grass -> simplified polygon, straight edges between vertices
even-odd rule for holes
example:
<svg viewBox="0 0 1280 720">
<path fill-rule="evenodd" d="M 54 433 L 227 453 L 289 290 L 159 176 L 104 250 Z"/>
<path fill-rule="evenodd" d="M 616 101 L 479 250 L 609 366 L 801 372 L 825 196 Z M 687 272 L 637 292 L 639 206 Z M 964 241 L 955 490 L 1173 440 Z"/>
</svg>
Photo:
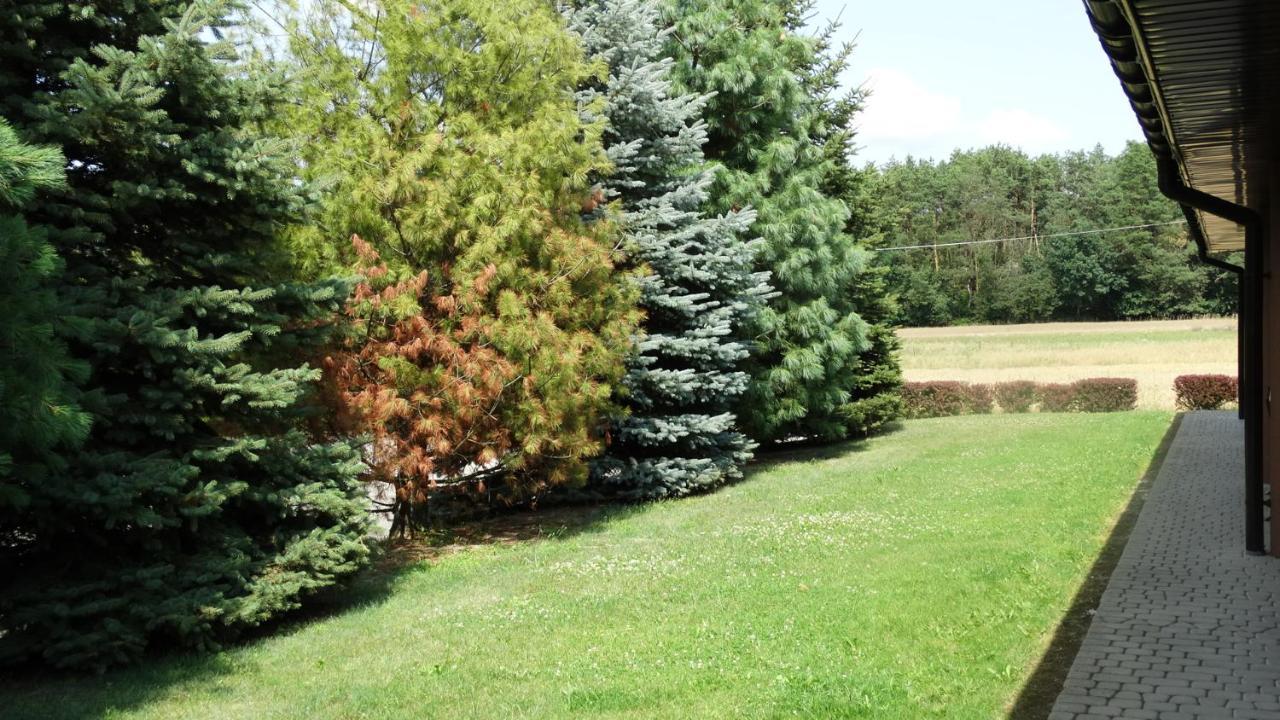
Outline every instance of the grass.
<svg viewBox="0 0 1280 720">
<path fill-rule="evenodd" d="M 383 578 L 388 585 L 351 607 L 209 657 L 177 656 L 101 677 L 23 677 L 0 682 L 0 705 L 6 718 L 257 718 L 878 718 L 993 718 L 1005 715 L 1048 643 L 1171 420 L 1167 412 L 1135 412 L 1100 415 L 994 415 L 911 421 L 898 432 L 863 443 L 772 457 L 757 465 L 747 480 L 712 495 L 599 513 L 586 526 L 555 522 L 545 538 L 456 549 Z"/>
<path fill-rule="evenodd" d="M 1234 319 L 1215 318 L 1194 320 L 1094 323 L 1056 323 L 1028 325 L 900 329 L 903 344 L 902 363 L 907 380 L 953 380 L 988 383 L 1015 380 L 1058 382 L 1102 376 L 1135 378 L 1139 384 L 1138 408 L 1171 410 L 1174 406 L 1173 379 L 1180 374 L 1197 373 L 1236 374 L 1236 336 Z"/>
</svg>

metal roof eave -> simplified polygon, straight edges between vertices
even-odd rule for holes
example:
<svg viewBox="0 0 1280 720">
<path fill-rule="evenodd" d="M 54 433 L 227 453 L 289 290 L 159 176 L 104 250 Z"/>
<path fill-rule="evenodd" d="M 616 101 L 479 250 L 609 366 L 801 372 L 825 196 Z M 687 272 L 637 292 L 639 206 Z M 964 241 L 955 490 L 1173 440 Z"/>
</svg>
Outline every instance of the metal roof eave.
<svg viewBox="0 0 1280 720">
<path fill-rule="evenodd" d="M 1087 13 L 1103 48 L 1141 126 L 1149 146 L 1157 160 L 1170 160 L 1175 163 L 1184 185 L 1197 188 L 1197 174 L 1189 166 L 1182 140 L 1177 135 L 1177 125 L 1171 121 L 1162 83 L 1136 15 L 1129 0 L 1083 0 Z M 1244 248 L 1244 231 L 1239 225 L 1192 208 L 1187 214 L 1191 232 L 1204 253 L 1227 252 Z M 1212 78 L 1198 83 L 1182 78 L 1177 85 L 1180 93 L 1220 93 Z M 1200 140 L 1192 144 L 1197 153 L 1222 152 L 1222 148 Z M 1232 175 L 1224 182 L 1233 183 L 1237 179 Z M 1205 172 L 1212 167 L 1206 162 Z"/>
</svg>

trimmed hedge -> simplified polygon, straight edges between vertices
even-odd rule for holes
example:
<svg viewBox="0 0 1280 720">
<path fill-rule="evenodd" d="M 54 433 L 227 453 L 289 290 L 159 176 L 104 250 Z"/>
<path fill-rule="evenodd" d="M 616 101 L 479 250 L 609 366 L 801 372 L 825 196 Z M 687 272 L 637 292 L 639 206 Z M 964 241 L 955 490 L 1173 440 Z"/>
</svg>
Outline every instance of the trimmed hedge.
<svg viewBox="0 0 1280 720">
<path fill-rule="evenodd" d="M 991 385 L 974 383 L 965 386 L 966 400 L 966 406 L 969 413 L 976 414 L 988 414 L 994 412 L 994 398 Z"/>
<path fill-rule="evenodd" d="M 904 415 L 909 418 L 939 417 L 967 414 L 983 414 L 993 412 L 993 398 L 990 386 L 951 381 L 904 382 L 902 393 Z"/>
<path fill-rule="evenodd" d="M 1036 393 L 1040 411 L 1045 412 L 1067 412 L 1073 410 L 1073 402 L 1075 395 L 1075 389 L 1073 384 L 1055 383 L 1036 384 Z"/>
<path fill-rule="evenodd" d="M 1136 406 L 1137 396 L 1137 381 L 1129 378 L 1109 378 L 1102 377 L 1083 379 L 1073 383 L 1074 396 L 1071 409 L 1082 412 L 1110 412 L 1132 410 Z"/>
<path fill-rule="evenodd" d="M 993 386 L 995 399 L 1002 411 L 1008 413 L 1022 413 L 1029 412 L 1037 399 L 1036 384 L 1030 381 L 1020 380 L 999 383 Z"/>
<path fill-rule="evenodd" d="M 1238 379 L 1233 376 L 1218 374 L 1193 374 L 1176 377 L 1173 384 L 1176 396 L 1177 408 L 1185 410 L 1218 409 L 1227 404 L 1238 400 Z"/>
<path fill-rule="evenodd" d="M 1040 412 L 1109 412 L 1131 410 L 1135 407 L 1137 398 L 1137 381 L 1129 378 L 1089 378 L 1070 383 L 1036 383 L 1029 381 L 1013 381 L 991 385 L 950 381 L 907 382 L 902 389 L 903 412 L 906 418 L 920 418 L 991 413 L 997 403 L 1002 411 L 1008 413 L 1030 412 L 1037 405 Z"/>
</svg>

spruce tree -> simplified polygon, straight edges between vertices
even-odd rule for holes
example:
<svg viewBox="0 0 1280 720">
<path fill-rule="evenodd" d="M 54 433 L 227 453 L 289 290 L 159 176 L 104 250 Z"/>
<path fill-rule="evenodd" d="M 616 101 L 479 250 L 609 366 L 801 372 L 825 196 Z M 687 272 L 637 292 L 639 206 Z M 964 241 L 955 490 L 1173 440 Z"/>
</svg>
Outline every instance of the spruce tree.
<svg viewBox="0 0 1280 720">
<path fill-rule="evenodd" d="M 615 424 L 607 457 L 596 464 L 596 477 L 603 486 L 626 497 L 647 498 L 685 495 L 739 477 L 754 444 L 738 430 L 732 409 L 746 388 L 747 377 L 741 368 L 749 352 L 742 333 L 768 293 L 767 273 L 752 271 L 759 242 L 745 239 L 755 213 L 747 209 L 710 216 L 703 210 L 715 172 L 702 158 L 707 128 L 699 117 L 708 98 L 672 92 L 671 59 L 663 57 L 664 33 L 659 31 L 660 7 L 651 0 L 592 0 L 566 10 L 570 28 L 581 36 L 588 55 L 608 67 L 607 80 L 594 83 L 582 93 L 583 105 L 594 108 L 603 99 L 604 141 L 613 169 L 601 182 L 605 199 L 620 201 L 625 248 L 631 262 L 646 267 L 650 273 L 641 279 L 641 307 L 647 314 L 623 383 L 629 415 Z"/>
<path fill-rule="evenodd" d="M 289 146 L 260 132 L 282 98 L 277 78 L 237 61 L 231 44 L 212 41 L 224 19 L 223 4 L 103 2 L 29 4 L 0 18 L 0 79 L 15 125 L 28 140 L 59 145 L 67 156 L 67 186 L 43 193 L 28 215 L 49 228 L 49 239 L 68 264 L 62 289 L 75 304 L 70 350 L 90 368 L 84 405 L 94 424 L 81 449 L 68 455 L 67 468 L 34 485 L 14 543 L 4 544 L 0 652 L 10 662 L 38 658 L 58 666 L 101 666 L 131 660 L 157 644 L 206 648 L 297 605 L 302 596 L 354 570 L 364 558 L 365 502 L 356 479 L 363 465 L 352 442 L 314 443 L 298 429 L 318 370 L 296 363 L 347 293 L 343 283 L 280 284 L 263 273 L 273 265 L 274 234 L 302 207 Z"/>
<path fill-rule="evenodd" d="M 394 281 L 426 274 L 420 289 L 387 284 L 404 308 L 417 299 L 427 335 L 442 341 L 420 350 L 393 342 L 377 365 L 387 373 L 342 374 L 341 395 L 354 402 L 373 436 L 393 437 L 400 454 L 378 457 L 376 476 L 397 486 L 397 511 L 420 523 L 432 498 L 447 491 L 523 500 L 549 487 L 585 481 L 588 459 L 599 454 L 637 316 L 632 282 L 615 268 L 616 225 L 585 222 L 583 215 L 599 202 L 590 179 L 609 165 L 599 139 L 603 123 L 584 123 L 573 93 L 593 71 L 555 9 L 540 0 L 440 0 L 425 6 L 413 0 L 385 0 L 362 4 L 324 0 L 312 3 L 296 23 L 292 45 L 301 88 L 298 104 L 282 123 L 303 139 L 306 176 L 329 187 L 313 221 L 295 231 L 292 241 L 303 272 L 344 268 L 356 261 L 350 237 L 357 234 L 386 263 Z M 501 388 L 484 414 L 435 412 L 437 398 L 456 408 L 470 407 L 490 383 L 468 369 L 480 363 L 503 375 Z M 431 403 L 428 415 L 442 423 L 472 425 L 476 434 L 445 427 L 400 427 L 382 408 Z M 360 310 L 357 321 L 392 337 L 403 331 Z M 422 443 L 426 437 L 492 438 L 489 444 Z M 389 404 L 364 402 L 376 385 L 392 393 Z M 468 453 L 474 462 L 455 462 Z"/>
<path fill-rule="evenodd" d="M 809 4 L 785 0 L 668 0 L 667 13 L 674 28 L 666 47 L 675 59 L 674 75 L 679 91 L 713 95 L 702 112 L 709 127 L 705 155 L 724 166 L 712 188 L 713 207 L 721 212 L 752 206 L 758 213 L 750 231 L 764 240 L 756 267 L 771 272 L 771 283 L 779 293 L 751 326 L 759 350 L 748 364 L 751 380 L 738 412 L 751 437 L 772 443 L 797 438 L 824 440 L 843 438 L 847 424 L 842 411 L 859 376 L 859 353 L 866 348 L 866 324 L 853 307 L 853 289 L 867 256 L 844 232 L 849 211 L 840 200 L 822 193 L 830 162 L 817 140 L 824 132 L 825 117 L 807 79 L 821 60 L 819 39 L 803 34 Z"/>
</svg>

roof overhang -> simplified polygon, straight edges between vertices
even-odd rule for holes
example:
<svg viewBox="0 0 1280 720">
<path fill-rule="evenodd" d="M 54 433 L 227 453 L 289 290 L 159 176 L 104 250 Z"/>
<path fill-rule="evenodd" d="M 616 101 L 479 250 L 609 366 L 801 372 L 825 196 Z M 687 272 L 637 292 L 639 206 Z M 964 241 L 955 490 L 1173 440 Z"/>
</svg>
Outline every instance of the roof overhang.
<svg viewBox="0 0 1280 720">
<path fill-rule="evenodd" d="M 1234 204 L 1261 211 L 1267 200 L 1273 163 L 1280 138 L 1274 137 L 1280 124 L 1280 0 L 1084 0 L 1088 14 L 1157 159 L 1171 159 L 1176 163 L 1186 185 Z M 1244 230 L 1234 222 L 1196 210 L 1209 253 L 1244 249 Z"/>
</svg>

